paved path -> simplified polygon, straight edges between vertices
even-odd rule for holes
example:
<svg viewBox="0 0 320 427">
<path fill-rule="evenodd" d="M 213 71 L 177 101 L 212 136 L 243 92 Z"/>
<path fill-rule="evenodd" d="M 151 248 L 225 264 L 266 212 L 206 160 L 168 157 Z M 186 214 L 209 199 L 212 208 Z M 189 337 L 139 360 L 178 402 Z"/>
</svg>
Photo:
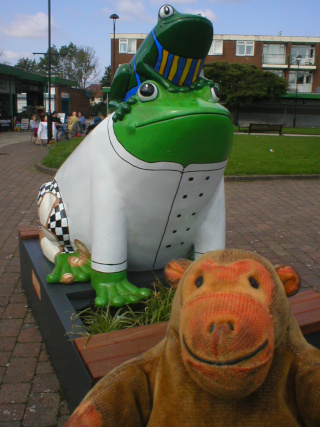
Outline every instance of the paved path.
<svg viewBox="0 0 320 427">
<path fill-rule="evenodd" d="M 29 135 L 11 133 L 7 135 L 0 132 L 0 337 L 0 426 L 63 426 L 68 418 L 69 412 L 37 327 L 29 308 L 21 286 L 17 229 L 37 226 L 36 209 L 36 198 L 39 186 L 52 177 L 35 170 L 34 164 L 40 161 L 47 151 L 46 147 L 31 145 Z M 227 247 L 241 248 L 256 251 L 265 256 L 274 264 L 285 263 L 293 265 L 300 273 L 304 287 L 320 290 L 320 180 L 277 180 L 273 181 L 226 182 L 227 238 Z"/>
</svg>

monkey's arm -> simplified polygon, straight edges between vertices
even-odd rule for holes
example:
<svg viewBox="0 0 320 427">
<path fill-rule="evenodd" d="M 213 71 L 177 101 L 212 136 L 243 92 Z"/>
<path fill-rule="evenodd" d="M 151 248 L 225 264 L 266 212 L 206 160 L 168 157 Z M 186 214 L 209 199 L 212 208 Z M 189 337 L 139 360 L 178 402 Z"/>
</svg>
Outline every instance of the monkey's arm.
<svg viewBox="0 0 320 427">
<path fill-rule="evenodd" d="M 129 363 L 102 378 L 97 384 L 87 395 L 73 414 L 66 425 L 66 427 L 87 427 L 91 426 L 100 427 L 104 426 L 113 427 L 141 427 L 146 425 L 151 411 L 151 398 L 148 377 L 139 364 Z"/>
</svg>

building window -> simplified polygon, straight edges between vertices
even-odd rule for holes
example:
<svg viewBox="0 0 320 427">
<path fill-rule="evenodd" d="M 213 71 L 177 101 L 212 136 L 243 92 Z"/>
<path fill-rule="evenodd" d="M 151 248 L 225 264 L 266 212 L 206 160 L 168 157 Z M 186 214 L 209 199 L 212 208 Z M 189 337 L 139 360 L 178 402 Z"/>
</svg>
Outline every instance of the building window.
<svg viewBox="0 0 320 427">
<path fill-rule="evenodd" d="M 213 40 L 213 41 L 209 50 L 208 55 L 222 55 L 223 53 L 223 41 L 221 40 Z"/>
<path fill-rule="evenodd" d="M 282 70 L 270 70 L 272 69 L 268 70 L 270 72 L 278 76 L 279 77 L 284 78 L 284 71 Z"/>
<path fill-rule="evenodd" d="M 136 53 L 136 48 L 137 40 L 135 39 L 120 39 L 119 42 L 119 53 L 134 54 Z"/>
<path fill-rule="evenodd" d="M 297 89 L 297 92 L 310 93 L 312 92 L 312 73 L 310 72 L 299 71 L 299 74 L 297 71 L 293 71 L 289 73 L 289 92 L 295 92 Z"/>
<path fill-rule="evenodd" d="M 254 54 L 254 41 L 237 41 L 236 50 L 236 56 L 253 56 Z"/>
<path fill-rule="evenodd" d="M 300 65 L 314 65 L 314 46 L 309 45 L 293 45 L 291 49 L 291 64 L 297 65 L 297 61 L 296 60 L 297 56 L 301 56 L 301 60 Z"/>
<path fill-rule="evenodd" d="M 264 44 L 263 47 L 263 64 L 277 64 L 284 65 L 286 61 L 285 62 L 286 58 L 285 52 L 286 54 L 285 45 L 283 44 Z"/>
</svg>

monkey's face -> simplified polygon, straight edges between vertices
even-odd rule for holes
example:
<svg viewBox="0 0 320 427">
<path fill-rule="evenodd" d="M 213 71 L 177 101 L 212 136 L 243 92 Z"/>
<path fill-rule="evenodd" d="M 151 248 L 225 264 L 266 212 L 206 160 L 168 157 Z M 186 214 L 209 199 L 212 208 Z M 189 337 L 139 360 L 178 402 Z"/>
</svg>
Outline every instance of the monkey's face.
<svg viewBox="0 0 320 427">
<path fill-rule="evenodd" d="M 191 267 L 184 277 L 181 295 L 180 330 L 179 332 L 184 363 L 191 376 L 198 384 L 218 397 L 227 398 L 241 398 L 251 393 L 261 385 L 267 376 L 272 361 L 274 350 L 274 326 L 272 317 L 270 313 L 270 306 L 275 285 L 270 274 L 264 266 L 253 260 L 243 260 L 227 265 L 221 265 L 208 258 L 203 260 Z"/>
</svg>

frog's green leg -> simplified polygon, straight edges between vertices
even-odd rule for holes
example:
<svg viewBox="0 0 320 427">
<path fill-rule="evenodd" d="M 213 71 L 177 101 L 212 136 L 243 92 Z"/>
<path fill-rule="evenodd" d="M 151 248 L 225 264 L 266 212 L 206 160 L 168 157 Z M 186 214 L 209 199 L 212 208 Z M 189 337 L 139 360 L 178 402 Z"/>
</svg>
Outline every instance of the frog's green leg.
<svg viewBox="0 0 320 427">
<path fill-rule="evenodd" d="M 135 303 L 150 296 L 151 292 L 149 289 L 143 288 L 139 288 L 130 283 L 127 278 L 127 272 L 125 271 L 114 273 L 103 273 L 92 270 L 91 280 L 91 284 L 97 295 L 94 302 L 97 307 L 103 307 L 109 304 L 113 307 L 121 307 L 127 304 Z"/>
<path fill-rule="evenodd" d="M 131 68 L 129 64 L 122 64 L 118 69 L 115 75 L 111 86 L 110 95 L 110 101 L 109 106 L 112 113 L 116 109 L 118 105 L 124 98 L 127 92 L 131 73 Z"/>
<path fill-rule="evenodd" d="M 64 283 L 69 284 L 75 282 L 85 282 L 90 281 L 91 272 L 91 268 L 87 265 L 86 261 L 81 258 L 77 253 L 61 253 L 56 256 L 55 263 L 55 267 L 51 274 L 48 275 L 46 279 L 48 283 Z"/>
</svg>

